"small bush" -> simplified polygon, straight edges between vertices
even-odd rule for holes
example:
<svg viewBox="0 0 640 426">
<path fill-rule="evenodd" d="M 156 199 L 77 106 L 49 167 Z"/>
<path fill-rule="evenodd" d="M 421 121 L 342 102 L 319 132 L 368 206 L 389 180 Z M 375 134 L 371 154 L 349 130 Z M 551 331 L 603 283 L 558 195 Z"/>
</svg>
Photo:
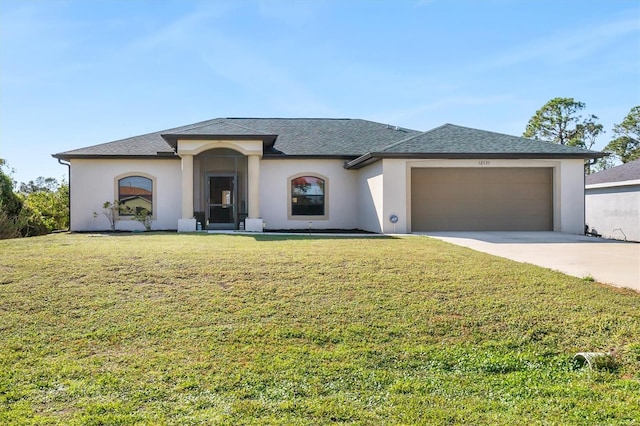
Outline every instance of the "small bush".
<svg viewBox="0 0 640 426">
<path fill-rule="evenodd" d="M 23 237 L 46 235 L 49 231 L 49 230 L 40 213 L 35 211 L 27 205 L 23 205 L 23 207 L 18 218 L 18 222 L 20 226 L 20 232 Z"/>
<path fill-rule="evenodd" d="M 0 209 L 0 239 L 6 239 L 20 237 L 21 235 L 17 221 L 16 217 L 10 217 L 5 210 Z"/>
</svg>

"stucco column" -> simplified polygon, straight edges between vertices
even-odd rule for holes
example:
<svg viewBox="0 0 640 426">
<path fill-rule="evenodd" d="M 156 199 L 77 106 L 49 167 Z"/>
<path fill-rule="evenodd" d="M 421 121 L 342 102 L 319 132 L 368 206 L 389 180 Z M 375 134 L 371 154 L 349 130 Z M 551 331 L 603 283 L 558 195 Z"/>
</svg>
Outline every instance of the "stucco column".
<svg viewBox="0 0 640 426">
<path fill-rule="evenodd" d="M 182 173 L 181 177 L 182 183 L 182 210 L 181 219 L 189 219 L 193 218 L 193 155 L 188 154 L 184 154 L 181 156 L 182 160 Z"/>
<path fill-rule="evenodd" d="M 181 219 L 178 220 L 178 232 L 192 232 L 196 230 L 196 221 L 193 217 L 194 213 L 193 208 L 193 155 L 189 154 L 181 154 L 182 167 L 181 180 L 182 191 L 181 206 Z"/>
<path fill-rule="evenodd" d="M 248 158 L 248 218 L 255 219 L 260 217 L 259 194 L 259 175 L 260 157 L 257 155 L 249 155 Z"/>
<path fill-rule="evenodd" d="M 259 193 L 259 188 L 260 182 L 259 178 L 260 174 L 260 156 L 255 154 L 250 154 L 248 157 L 248 216 L 245 220 L 245 230 L 252 232 L 263 232 L 264 224 L 260 216 Z"/>
</svg>

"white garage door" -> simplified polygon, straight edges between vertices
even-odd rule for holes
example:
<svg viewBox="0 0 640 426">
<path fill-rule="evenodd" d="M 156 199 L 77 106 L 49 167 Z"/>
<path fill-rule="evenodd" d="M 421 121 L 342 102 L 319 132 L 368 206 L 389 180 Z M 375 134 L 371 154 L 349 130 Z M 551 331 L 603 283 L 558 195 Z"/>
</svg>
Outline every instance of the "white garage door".
<svg viewBox="0 0 640 426">
<path fill-rule="evenodd" d="M 550 168 L 415 168 L 411 172 L 411 213 L 412 231 L 553 231 L 553 174 Z"/>
</svg>

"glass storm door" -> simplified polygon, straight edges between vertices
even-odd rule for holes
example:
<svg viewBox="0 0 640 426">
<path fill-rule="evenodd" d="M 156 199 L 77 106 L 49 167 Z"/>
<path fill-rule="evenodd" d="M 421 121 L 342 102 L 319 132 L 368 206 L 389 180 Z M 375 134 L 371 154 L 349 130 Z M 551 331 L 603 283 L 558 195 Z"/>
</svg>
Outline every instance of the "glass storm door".
<svg viewBox="0 0 640 426">
<path fill-rule="evenodd" d="M 235 229 L 236 218 L 235 185 L 235 176 L 208 176 L 208 213 L 209 227 L 213 229 Z"/>
</svg>

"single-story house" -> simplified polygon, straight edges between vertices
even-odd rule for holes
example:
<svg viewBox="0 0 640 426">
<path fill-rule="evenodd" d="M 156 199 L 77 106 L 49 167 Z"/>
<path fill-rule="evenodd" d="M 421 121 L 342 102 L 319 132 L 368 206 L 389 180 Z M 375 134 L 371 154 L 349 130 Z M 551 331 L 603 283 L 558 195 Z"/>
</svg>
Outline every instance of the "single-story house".
<svg viewBox="0 0 640 426">
<path fill-rule="evenodd" d="M 590 175 L 585 178 L 585 208 L 586 212 L 585 219 L 590 233 L 600 235 L 606 238 L 640 242 L 640 159 Z"/>
<path fill-rule="evenodd" d="M 129 202 L 132 196 L 150 207 L 153 230 L 195 231 L 199 221 L 205 229 L 245 229 L 249 231 L 303 229 L 357 229 L 379 233 L 407 233 L 421 231 L 498 230 L 553 231 L 580 234 L 584 232 L 584 160 L 601 157 L 602 153 L 449 124 L 424 132 L 358 119 L 220 118 L 107 143 L 54 154 L 55 158 L 70 167 L 71 230 L 78 231 L 109 229 L 108 219 L 98 213 L 106 201 Z M 117 230 L 140 230 L 142 225 L 126 212 L 120 214 Z"/>
</svg>

